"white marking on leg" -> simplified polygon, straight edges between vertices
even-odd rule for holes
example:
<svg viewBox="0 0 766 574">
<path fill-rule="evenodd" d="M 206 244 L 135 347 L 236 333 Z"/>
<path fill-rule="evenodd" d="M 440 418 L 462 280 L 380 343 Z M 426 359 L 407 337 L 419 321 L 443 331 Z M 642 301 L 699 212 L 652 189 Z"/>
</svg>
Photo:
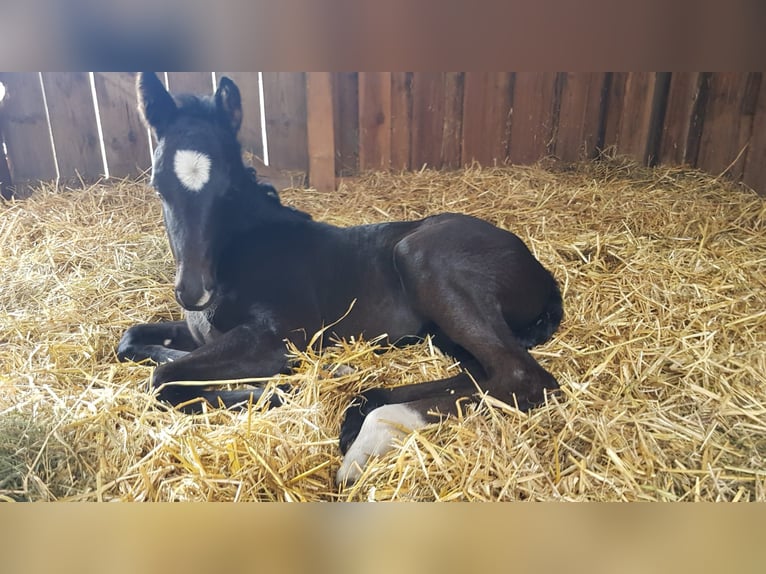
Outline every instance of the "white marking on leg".
<svg viewBox="0 0 766 574">
<path fill-rule="evenodd" d="M 184 187 L 195 192 L 199 192 L 209 180 L 211 163 L 210 157 L 200 152 L 191 150 L 177 150 L 174 159 L 174 171 L 177 177 Z"/>
<path fill-rule="evenodd" d="M 337 484 L 350 485 L 356 482 L 362 474 L 363 467 L 371 456 L 379 456 L 386 453 L 394 446 L 395 440 L 404 436 L 409 432 L 426 426 L 427 422 L 424 416 L 413 408 L 404 404 L 393 404 L 380 407 L 368 414 L 363 423 L 359 434 L 347 451 L 336 477 Z"/>
</svg>

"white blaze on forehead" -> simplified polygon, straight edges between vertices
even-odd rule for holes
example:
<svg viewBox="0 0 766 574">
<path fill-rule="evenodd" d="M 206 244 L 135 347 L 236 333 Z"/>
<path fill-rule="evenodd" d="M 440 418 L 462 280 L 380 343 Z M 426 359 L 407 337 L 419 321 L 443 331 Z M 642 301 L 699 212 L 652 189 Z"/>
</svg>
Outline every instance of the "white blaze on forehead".
<svg viewBox="0 0 766 574">
<path fill-rule="evenodd" d="M 184 187 L 192 191 L 197 192 L 201 190 L 210 178 L 210 173 L 211 161 L 209 156 L 200 152 L 191 150 L 177 150 L 175 156 L 173 165 L 175 174 Z"/>
</svg>

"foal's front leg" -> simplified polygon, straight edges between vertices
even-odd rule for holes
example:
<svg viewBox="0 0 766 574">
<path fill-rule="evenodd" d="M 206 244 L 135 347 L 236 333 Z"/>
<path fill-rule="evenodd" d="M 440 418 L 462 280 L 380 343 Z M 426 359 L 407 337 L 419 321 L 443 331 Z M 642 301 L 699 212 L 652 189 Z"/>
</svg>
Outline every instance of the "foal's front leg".
<svg viewBox="0 0 766 574">
<path fill-rule="evenodd" d="M 222 404 L 227 407 L 258 400 L 264 390 L 257 388 L 235 390 L 210 390 L 201 385 L 175 384 L 187 382 L 220 381 L 248 378 L 268 377 L 287 371 L 288 365 L 285 343 L 277 330 L 257 325 L 245 324 L 228 331 L 211 342 L 201 346 L 174 361 L 165 363 L 156 368 L 152 380 L 153 387 L 158 390 L 158 398 L 175 406 L 183 405 L 185 410 L 198 411 L 203 401 L 189 402 L 201 398 L 216 406 Z M 276 397 L 271 401 L 274 406 L 280 403 Z"/>
<path fill-rule="evenodd" d="M 185 321 L 176 321 L 148 324 L 141 324 L 131 327 L 123 334 L 117 349 L 117 356 L 120 361 L 128 361 L 139 362 L 147 360 L 160 364 L 179 359 L 198 347 Z"/>
</svg>

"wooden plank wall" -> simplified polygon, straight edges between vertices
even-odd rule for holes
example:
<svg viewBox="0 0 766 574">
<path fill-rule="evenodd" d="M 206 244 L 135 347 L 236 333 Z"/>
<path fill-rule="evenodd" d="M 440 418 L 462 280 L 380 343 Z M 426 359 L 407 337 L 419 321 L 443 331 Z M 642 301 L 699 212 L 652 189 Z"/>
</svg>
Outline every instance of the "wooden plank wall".
<svg viewBox="0 0 766 574">
<path fill-rule="evenodd" d="M 244 116 L 240 137 L 244 149 L 260 159 L 266 156 L 261 130 L 265 123 L 270 168 L 307 175 L 317 189 L 334 189 L 336 179 L 370 169 L 417 170 L 424 166 L 450 170 L 471 164 L 531 163 L 549 155 L 567 162 L 591 158 L 606 148 L 648 164 L 689 165 L 740 181 L 766 195 L 766 89 L 762 73 L 648 72 L 583 73 L 437 72 L 262 73 L 247 72 L 169 72 L 166 79 L 172 91 L 211 92 L 214 77 L 231 76 L 242 89 Z M 1 73 L 0 78 L 9 92 L 0 109 L 0 131 L 8 149 L 7 161 L 13 181 L 94 179 L 102 175 L 106 164 L 111 176 L 132 177 L 148 169 L 150 142 L 136 112 L 132 74 L 123 73 L 17 73 Z M 259 88 L 262 84 L 264 101 L 260 103 Z M 99 140 L 99 124 L 103 139 L 103 152 Z"/>
<path fill-rule="evenodd" d="M 7 90 L 0 109 L 0 124 L 7 150 L 7 161 L 12 180 L 18 186 L 23 182 L 31 182 L 37 180 L 55 180 L 57 176 L 57 167 L 53 157 L 52 146 L 40 77 L 37 73 L 0 73 L 0 80 Z"/>
</svg>

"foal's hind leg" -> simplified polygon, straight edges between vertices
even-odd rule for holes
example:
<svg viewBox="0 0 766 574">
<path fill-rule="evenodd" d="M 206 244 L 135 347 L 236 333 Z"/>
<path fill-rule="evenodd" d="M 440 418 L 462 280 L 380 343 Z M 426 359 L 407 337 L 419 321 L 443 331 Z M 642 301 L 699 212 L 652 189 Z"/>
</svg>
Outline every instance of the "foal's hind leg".
<svg viewBox="0 0 766 574">
<path fill-rule="evenodd" d="M 407 385 L 391 388 L 377 388 L 369 389 L 354 399 L 346 409 L 341 427 L 339 439 L 339 447 L 343 455 L 347 452 L 358 436 L 368 415 L 380 407 L 394 404 L 409 403 L 423 399 L 431 399 L 432 403 L 438 402 L 443 398 L 449 401 L 453 401 L 461 397 L 466 397 L 478 392 L 476 384 L 467 373 L 461 373 L 452 377 L 435 381 Z"/>
<path fill-rule="evenodd" d="M 457 414 L 460 395 L 442 395 L 408 402 L 388 404 L 378 407 L 365 417 L 357 436 L 345 453 L 342 464 L 336 475 L 336 484 L 349 487 L 358 480 L 366 463 L 370 457 L 383 455 L 393 447 L 395 443 L 408 433 L 437 421 L 444 416 Z"/>
<path fill-rule="evenodd" d="M 506 312 L 511 309 L 515 318 L 530 323 L 546 310 L 545 290 L 551 290 L 551 276 L 527 253 L 522 253 L 519 241 L 509 242 L 507 237 L 494 231 L 489 238 L 477 233 L 465 240 L 475 242 L 478 248 L 483 240 L 488 253 L 496 253 L 491 257 L 482 252 L 468 252 L 463 260 L 454 260 L 453 253 L 444 248 L 453 235 L 439 236 L 437 227 L 401 241 L 396 250 L 396 263 L 404 286 L 416 311 L 433 324 L 455 345 L 463 349 L 478 362 L 484 376 L 482 388 L 498 399 L 514 404 L 514 398 L 520 409 L 525 410 L 544 400 L 545 390 L 558 388 L 557 382 L 526 350 L 507 322 Z"/>
<path fill-rule="evenodd" d="M 367 391 L 348 408 L 341 428 L 340 447 L 345 456 L 337 477 L 338 484 L 352 483 L 357 480 L 368 457 L 383 454 L 392 447 L 393 441 L 402 435 L 401 427 L 411 430 L 424 426 L 432 420 L 427 413 L 435 409 L 445 415 L 456 413 L 456 402 L 463 398 L 474 399 L 477 392 L 476 386 L 466 373 L 449 379 L 386 389 L 372 389 Z M 470 305 L 458 306 L 467 316 L 451 309 L 438 316 L 440 327 L 457 342 L 476 357 L 481 366 L 472 370 L 481 389 L 494 397 L 525 410 L 544 400 L 544 389 L 556 389 L 558 385 L 554 378 L 538 364 L 516 339 L 502 317 L 484 317 Z M 465 329 L 466 323 L 472 327 Z"/>
<path fill-rule="evenodd" d="M 412 305 L 424 320 L 433 324 L 452 347 L 462 349 L 471 360 L 469 369 L 482 390 L 497 398 L 526 410 L 545 399 L 545 390 L 558 388 L 557 380 L 537 363 L 511 329 L 504 314 L 503 302 L 509 307 L 515 308 L 524 321 L 532 321 L 546 309 L 542 288 L 550 288 L 550 277 L 543 273 L 536 273 L 543 283 L 528 279 L 524 286 L 508 289 L 507 266 L 499 266 L 497 262 L 474 253 L 464 260 L 454 261 L 452 251 L 445 249 L 445 236 L 432 236 L 427 229 L 425 234 L 415 234 L 398 245 L 396 251 L 397 268 Z M 458 399 L 475 395 L 476 389 L 466 384 L 465 379 L 452 378 L 444 380 L 386 390 L 376 389 L 365 392 L 362 401 L 352 405 L 347 412 L 341 431 L 341 442 L 349 462 L 344 464 L 338 477 L 342 483 L 354 464 L 359 465 L 366 451 L 378 454 L 390 447 L 390 432 L 378 440 L 375 433 L 369 434 L 365 428 L 379 428 L 378 420 L 385 416 L 398 416 L 401 422 L 418 423 L 429 409 L 438 405 L 444 413 L 451 413 L 450 406 Z M 511 250 L 511 257 L 522 258 L 515 267 L 522 268 L 529 264 L 530 255 L 516 254 Z M 409 400 L 407 409 L 396 409 L 392 404 L 399 399 Z M 454 395 L 446 396 L 449 390 L 455 390 Z"/>
<path fill-rule="evenodd" d="M 480 293 L 444 304 L 426 302 L 426 306 L 433 307 L 431 317 L 450 338 L 473 355 L 483 371 L 483 377 L 480 382 L 482 389 L 494 397 L 512 405 L 516 404 L 520 410 L 524 411 L 544 401 L 546 389 L 557 389 L 559 385 L 553 376 L 549 373 L 534 359 L 508 326 L 497 304 L 490 298 Z"/>
</svg>

